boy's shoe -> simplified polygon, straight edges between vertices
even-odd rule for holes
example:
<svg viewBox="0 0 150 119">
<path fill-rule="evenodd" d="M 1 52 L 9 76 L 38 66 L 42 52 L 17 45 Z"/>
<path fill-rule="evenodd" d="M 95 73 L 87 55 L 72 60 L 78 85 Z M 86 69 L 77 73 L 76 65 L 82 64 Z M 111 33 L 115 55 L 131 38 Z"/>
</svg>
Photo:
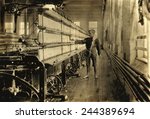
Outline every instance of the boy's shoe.
<svg viewBox="0 0 150 119">
<path fill-rule="evenodd" d="M 82 78 L 84 79 L 88 79 L 90 77 L 87 75 Z"/>
</svg>

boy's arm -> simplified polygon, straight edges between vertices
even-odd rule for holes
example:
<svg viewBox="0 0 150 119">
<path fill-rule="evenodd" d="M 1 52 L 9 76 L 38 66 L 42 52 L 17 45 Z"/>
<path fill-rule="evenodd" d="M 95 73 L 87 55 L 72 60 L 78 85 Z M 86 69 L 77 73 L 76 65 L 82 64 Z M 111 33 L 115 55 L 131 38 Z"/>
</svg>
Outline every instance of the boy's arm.
<svg viewBox="0 0 150 119">
<path fill-rule="evenodd" d="M 85 44 L 86 43 L 86 39 L 82 40 L 77 40 L 76 39 L 75 44 Z"/>
</svg>

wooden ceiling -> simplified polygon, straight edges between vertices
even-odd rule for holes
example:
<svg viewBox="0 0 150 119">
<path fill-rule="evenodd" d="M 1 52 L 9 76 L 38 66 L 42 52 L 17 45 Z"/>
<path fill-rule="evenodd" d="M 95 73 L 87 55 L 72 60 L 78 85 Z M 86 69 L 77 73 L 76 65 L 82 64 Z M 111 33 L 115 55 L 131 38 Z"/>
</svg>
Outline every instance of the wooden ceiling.
<svg viewBox="0 0 150 119">
<path fill-rule="evenodd" d="M 102 8 L 103 0 L 64 0 L 64 6 L 63 10 L 65 14 L 71 18 L 71 19 L 76 20 L 80 18 L 94 20 L 100 19 L 101 17 L 102 12 Z"/>
</svg>

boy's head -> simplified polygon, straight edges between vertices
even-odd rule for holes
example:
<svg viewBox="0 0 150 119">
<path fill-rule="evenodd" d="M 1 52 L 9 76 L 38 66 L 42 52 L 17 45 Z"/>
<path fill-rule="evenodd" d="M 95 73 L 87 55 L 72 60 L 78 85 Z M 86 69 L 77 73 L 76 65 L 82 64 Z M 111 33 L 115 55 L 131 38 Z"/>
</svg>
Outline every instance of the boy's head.
<svg viewBox="0 0 150 119">
<path fill-rule="evenodd" d="M 90 36 L 93 37 L 95 34 L 95 30 L 93 29 L 91 29 L 88 31 Z"/>
</svg>

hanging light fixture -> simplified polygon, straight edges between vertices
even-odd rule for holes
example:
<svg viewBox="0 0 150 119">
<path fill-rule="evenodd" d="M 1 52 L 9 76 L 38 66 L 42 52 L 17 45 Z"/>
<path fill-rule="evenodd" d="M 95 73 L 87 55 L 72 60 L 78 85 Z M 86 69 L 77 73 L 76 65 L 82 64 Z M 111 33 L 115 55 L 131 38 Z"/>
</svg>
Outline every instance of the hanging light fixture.
<svg viewBox="0 0 150 119">
<path fill-rule="evenodd" d="M 15 2 L 15 0 L 12 2 L 7 2 L 5 5 L 5 11 L 6 11 L 11 14 L 15 14 L 19 15 L 24 9 L 34 7 L 39 7 L 37 8 L 42 7 L 45 5 L 49 4 L 50 5 L 61 6 L 63 2 L 63 0 L 29 0 L 29 2 L 27 3 L 19 1 L 19 2 L 16 0 Z"/>
<path fill-rule="evenodd" d="M 144 25 L 143 10 L 142 6 L 143 4 L 143 0 L 139 0 L 138 3 L 138 7 L 139 17 L 139 21 L 138 22 L 142 24 L 140 25 Z"/>
</svg>

